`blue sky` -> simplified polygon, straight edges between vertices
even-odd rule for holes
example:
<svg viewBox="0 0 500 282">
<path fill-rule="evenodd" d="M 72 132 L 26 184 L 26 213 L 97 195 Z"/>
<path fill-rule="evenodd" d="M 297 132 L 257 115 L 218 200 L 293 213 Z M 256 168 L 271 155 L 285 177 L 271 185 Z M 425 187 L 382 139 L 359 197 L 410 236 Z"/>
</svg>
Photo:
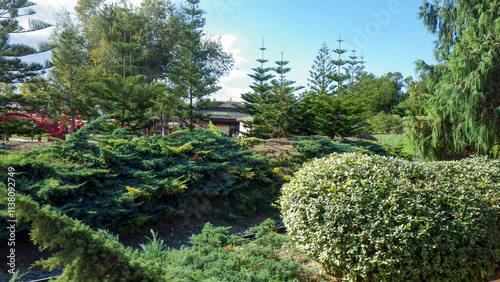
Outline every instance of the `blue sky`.
<svg viewBox="0 0 500 282">
<path fill-rule="evenodd" d="M 330 49 L 337 49 L 340 34 L 344 40 L 342 48 L 350 51 L 342 58 L 347 59 L 353 49 L 357 50 L 356 55 L 364 55 L 366 71 L 371 72 L 379 76 L 389 72 L 401 72 L 404 77 L 411 76 L 415 77 L 415 60 L 422 59 L 428 62 L 433 62 L 433 42 L 436 38 L 427 31 L 417 16 L 418 8 L 421 4 L 422 0 L 315 0 L 311 1 L 299 0 L 201 0 L 200 6 L 205 12 L 206 22 L 205 31 L 215 36 L 220 36 L 226 50 L 232 52 L 236 61 L 235 68 L 228 76 L 221 79 L 222 90 L 211 96 L 218 100 L 240 100 L 240 94 L 250 91 L 249 85 L 253 82 L 246 74 L 253 73 L 251 69 L 259 65 L 255 60 L 261 57 L 260 47 L 264 38 L 266 49 L 265 58 L 269 60 L 268 66 L 274 66 L 274 61 L 280 60 L 282 51 L 292 70 L 286 78 L 296 81 L 296 86 L 307 86 L 310 69 L 319 50 L 325 41 Z M 38 14 L 50 20 L 53 13 L 64 6 L 70 11 L 76 3 L 76 0 L 59 0 L 49 1 L 35 0 Z M 132 0 L 133 4 L 141 0 Z M 182 0 L 175 0 L 177 4 Z"/>
</svg>

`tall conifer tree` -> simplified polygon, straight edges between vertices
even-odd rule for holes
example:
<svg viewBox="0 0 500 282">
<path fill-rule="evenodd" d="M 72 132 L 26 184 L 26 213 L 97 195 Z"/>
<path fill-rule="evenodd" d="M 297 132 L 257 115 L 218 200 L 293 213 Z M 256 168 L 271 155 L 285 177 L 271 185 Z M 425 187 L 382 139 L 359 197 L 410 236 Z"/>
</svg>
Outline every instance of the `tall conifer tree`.
<svg viewBox="0 0 500 282">
<path fill-rule="evenodd" d="M 270 103 L 271 91 L 272 88 L 269 81 L 275 76 L 269 72 L 273 69 L 264 65 L 269 61 L 265 59 L 264 54 L 266 49 L 264 45 L 264 39 L 260 49 L 262 53 L 261 58 L 256 60 L 260 65 L 259 67 L 251 69 L 255 72 L 248 75 L 254 80 L 250 87 L 253 91 L 240 95 L 243 100 L 242 106 L 239 107 L 242 111 L 250 115 L 254 118 L 253 122 L 248 122 L 244 125 L 248 127 L 248 135 L 260 137 L 265 137 L 261 134 L 268 131 L 268 127 L 264 122 L 262 113 L 263 113 L 266 105 Z"/>
<path fill-rule="evenodd" d="M 247 75 L 255 81 L 250 86 L 253 92 L 242 94 L 242 98 L 245 102 L 242 104 L 244 105 L 243 109 L 250 114 L 254 114 L 251 104 L 260 104 L 264 103 L 266 98 L 269 96 L 271 88 L 269 81 L 275 76 L 269 73 L 273 68 L 263 66 L 269 61 L 264 58 L 264 53 L 266 49 L 264 46 L 264 40 L 260 49 L 262 51 L 262 55 L 261 59 L 255 60 L 261 65 L 256 68 L 251 68 L 255 73 Z"/>
<path fill-rule="evenodd" d="M 88 59 L 88 55 L 85 48 L 85 41 L 79 29 L 73 22 L 69 13 L 66 11 L 60 15 L 55 29 L 51 36 L 52 54 L 52 62 L 54 66 L 50 71 L 50 80 L 52 85 L 55 89 L 56 95 L 62 106 L 69 107 L 72 127 L 75 128 L 75 119 L 76 111 L 87 112 L 87 106 L 88 102 L 82 90 L 85 82 L 87 82 L 87 74 L 85 71 L 85 65 Z"/>
<path fill-rule="evenodd" d="M 15 34 L 38 31 L 49 27 L 51 25 L 36 19 L 30 19 L 28 28 L 22 27 L 18 20 L 19 17 L 32 15 L 36 12 L 31 8 L 35 3 L 25 0 L 0 0 L 0 82 L 10 83 L 15 82 L 21 82 L 30 77 L 38 75 L 40 71 L 49 66 L 49 63 L 45 66 L 37 63 L 27 63 L 22 61 L 20 57 L 47 51 L 50 47 L 46 44 L 40 44 L 39 49 L 23 44 L 11 44 L 11 34 Z"/>
<path fill-rule="evenodd" d="M 295 93 L 304 87 L 298 87 L 292 86 L 296 81 L 291 81 L 286 78 L 286 74 L 290 72 L 291 68 L 287 67 L 290 61 L 284 61 L 282 52 L 281 60 L 275 62 L 277 66 L 275 69 L 278 79 L 274 79 L 271 81 L 272 89 L 272 93 L 271 100 L 264 115 L 266 120 L 272 131 L 272 137 L 284 137 L 292 134 L 294 129 L 292 127 L 298 103 Z"/>
<path fill-rule="evenodd" d="M 315 95 L 323 95 L 321 94 L 333 95 L 335 92 L 335 86 L 333 78 L 333 75 L 335 71 L 335 66 L 332 59 L 330 55 L 330 51 L 326 43 L 323 43 L 322 47 L 321 47 L 312 67 L 312 70 L 309 71 L 310 75 L 309 82 L 309 87 L 311 92 L 315 93 Z"/>
<path fill-rule="evenodd" d="M 183 99 L 187 100 L 187 117 L 189 121 L 189 128 L 193 131 L 195 119 L 204 118 L 196 114 L 196 110 L 206 109 L 215 106 L 207 97 L 221 88 L 217 86 L 218 78 L 210 64 L 210 49 L 207 49 L 207 43 L 202 41 L 203 31 L 205 20 L 203 17 L 204 11 L 199 8 L 199 0 L 185 0 L 189 3 L 183 9 L 186 16 L 183 33 L 183 38 L 179 43 L 179 57 L 174 62 L 170 72 L 167 76 L 169 81 L 170 91 Z"/>
<path fill-rule="evenodd" d="M 359 64 L 358 57 L 357 55 L 356 57 L 356 50 L 351 50 L 352 54 L 349 57 L 350 60 L 347 61 L 347 66 L 345 69 L 347 75 L 349 75 L 349 82 L 350 84 L 354 84 L 356 77 L 356 70 Z"/>
<path fill-rule="evenodd" d="M 285 79 L 287 74 L 291 69 L 286 65 L 290 62 L 283 60 L 283 53 L 281 60 L 274 62 L 278 65 L 274 69 L 270 68 L 265 68 L 264 64 L 268 61 L 264 59 L 264 45 L 262 48 L 262 59 L 256 60 L 261 64 L 259 68 L 254 68 L 255 73 L 250 75 L 255 80 L 250 86 L 253 92 L 242 94 L 242 99 L 245 101 L 241 107 L 243 111 L 253 116 L 254 121 L 247 125 L 251 127 L 248 135 L 263 138 L 282 137 L 292 134 L 294 113 L 297 107 L 297 99 L 293 93 L 303 88 L 291 86 L 296 82 Z M 276 76 L 268 73 L 271 69 L 275 71 L 277 78 L 271 79 Z"/>
<path fill-rule="evenodd" d="M 339 39 L 339 40 L 337 40 L 339 43 L 339 48 L 338 48 L 332 51 L 337 54 L 338 54 L 338 60 L 334 60 L 333 62 L 336 67 L 337 71 L 337 73 L 332 74 L 332 79 L 337 83 L 336 94 L 339 98 L 342 94 L 343 88 L 343 84 L 348 78 L 349 80 L 349 76 L 350 75 L 341 73 L 341 70 L 343 66 L 348 62 L 344 60 L 343 60 L 341 56 L 348 50 L 342 49 L 342 43 L 344 40 L 343 41 L 340 34 Z"/>
</svg>

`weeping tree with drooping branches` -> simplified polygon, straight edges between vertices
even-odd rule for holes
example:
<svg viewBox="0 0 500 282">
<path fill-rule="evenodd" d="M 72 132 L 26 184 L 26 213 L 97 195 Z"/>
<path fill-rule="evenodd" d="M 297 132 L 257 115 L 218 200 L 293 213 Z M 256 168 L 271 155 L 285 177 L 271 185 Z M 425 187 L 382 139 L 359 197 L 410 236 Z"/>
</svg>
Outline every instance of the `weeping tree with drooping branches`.
<svg viewBox="0 0 500 282">
<path fill-rule="evenodd" d="M 440 63 L 432 67 L 421 60 L 417 62 L 417 70 L 421 71 L 432 95 L 427 101 L 427 118 L 413 119 L 412 136 L 418 151 L 427 159 L 447 159 L 458 158 L 472 154 L 480 154 L 498 156 L 500 141 L 500 7 L 497 1 L 487 0 L 477 1 L 436 1 L 425 1 L 420 8 L 419 17 L 430 32 L 437 35 L 435 50 L 435 57 Z"/>
</svg>

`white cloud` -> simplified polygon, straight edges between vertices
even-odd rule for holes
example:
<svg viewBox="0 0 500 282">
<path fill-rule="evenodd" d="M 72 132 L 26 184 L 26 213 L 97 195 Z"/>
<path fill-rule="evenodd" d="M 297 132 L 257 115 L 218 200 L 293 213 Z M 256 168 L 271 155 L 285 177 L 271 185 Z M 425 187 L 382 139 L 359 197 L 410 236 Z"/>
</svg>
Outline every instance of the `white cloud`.
<svg viewBox="0 0 500 282">
<path fill-rule="evenodd" d="M 235 66 L 238 66 L 249 61 L 245 58 L 240 55 L 241 54 L 241 50 L 234 46 L 233 46 L 238 40 L 238 38 L 233 34 L 225 34 L 220 37 L 220 38 L 223 49 L 227 52 L 233 53 L 233 57 L 235 61 Z"/>
<path fill-rule="evenodd" d="M 249 90 L 251 89 L 247 86 L 251 83 L 251 79 L 248 77 L 247 72 L 242 71 L 237 69 L 233 69 L 228 75 L 223 77 L 219 81 L 219 85 L 223 88 L 218 92 L 216 93 L 214 98 L 218 100 L 229 100 L 230 98 L 234 101 L 241 101 L 241 94 L 251 91 Z"/>
<path fill-rule="evenodd" d="M 228 82 L 233 81 L 237 79 L 246 78 L 248 77 L 248 73 L 244 71 L 242 71 L 238 69 L 234 69 L 230 71 L 230 73 L 226 76 L 222 77 L 220 80 L 220 82 Z"/>
<path fill-rule="evenodd" d="M 223 88 L 213 96 L 218 100 L 226 100 L 241 101 L 241 94 L 245 93 L 249 91 L 248 87 L 250 79 L 248 76 L 248 72 L 243 71 L 237 68 L 244 64 L 249 62 L 249 60 L 240 55 L 241 51 L 237 46 L 238 41 L 238 37 L 233 34 L 225 34 L 220 37 L 221 43 L 225 51 L 232 53 L 235 61 L 235 68 L 231 70 L 229 74 L 221 78 L 219 84 Z"/>
<path fill-rule="evenodd" d="M 79 0 L 54 0 L 50 1 L 42 0 L 32 0 L 36 5 L 32 7 L 36 12 L 34 18 L 40 19 L 51 24 L 56 24 L 56 14 L 64 10 L 72 12 L 78 1 Z"/>
</svg>

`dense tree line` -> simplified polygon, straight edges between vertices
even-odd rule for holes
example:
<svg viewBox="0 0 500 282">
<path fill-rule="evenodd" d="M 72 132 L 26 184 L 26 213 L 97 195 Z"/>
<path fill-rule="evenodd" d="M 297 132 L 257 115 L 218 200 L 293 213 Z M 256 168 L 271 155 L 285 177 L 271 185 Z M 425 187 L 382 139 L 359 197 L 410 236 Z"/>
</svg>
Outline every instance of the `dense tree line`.
<svg viewBox="0 0 500 282">
<path fill-rule="evenodd" d="M 310 74 L 308 88 L 291 86 L 294 82 L 286 79 L 286 74 L 291 70 L 285 66 L 289 63 L 282 59 L 276 62 L 276 68 L 264 66 L 269 61 L 264 58 L 264 52 L 267 48 L 262 47 L 262 57 L 256 61 L 261 65 L 253 69 L 254 73 L 249 75 L 254 81 L 250 87 L 252 91 L 242 95 L 243 103 L 241 109 L 254 117 L 254 121 L 247 124 L 249 131 L 248 135 L 262 138 L 281 137 L 287 137 L 295 135 L 321 135 L 333 137 L 357 136 L 360 131 L 368 131 L 372 128 L 365 122 L 379 113 L 395 113 L 397 105 L 405 99 L 403 91 L 405 83 L 401 74 L 397 72 L 378 77 L 365 71 L 363 57 L 359 61 L 354 49 L 348 60 L 344 60 L 341 55 L 347 52 L 339 45 L 338 49 L 331 51 L 325 42 L 320 49 L 311 69 Z M 334 59 L 335 54 L 339 55 L 338 59 Z M 339 39 L 340 44 L 344 40 Z M 409 77 L 406 81 L 412 81 Z"/>
<path fill-rule="evenodd" d="M 253 116 L 254 122 L 246 124 L 250 136 L 266 138 L 298 135 L 355 136 L 361 131 L 396 132 L 408 129 L 419 155 L 432 159 L 447 159 L 476 154 L 499 155 L 500 147 L 498 80 L 498 10 L 494 1 L 482 1 L 478 4 L 435 0 L 423 2 L 418 14 L 429 31 L 437 36 L 435 51 L 437 65 L 429 65 L 422 61 L 417 62 L 418 79 L 404 78 L 398 71 L 379 76 L 366 72 L 364 58 L 356 55 L 356 50 L 343 50 L 341 37 L 337 48 L 331 50 L 325 43 L 321 47 L 311 69 L 307 87 L 297 86 L 286 77 L 291 70 L 284 55 L 271 66 L 265 57 L 263 45 L 259 64 L 249 76 L 254 79 L 249 92 L 241 95 L 244 101 L 241 110 Z M 125 0 L 112 3 L 101 0 L 79 0 L 74 14 L 62 12 L 48 43 L 36 48 L 10 43 L 10 34 L 40 30 L 50 25 L 33 19 L 29 28 L 22 28 L 16 19 L 24 13 L 31 16 L 30 1 L 5 1 L 1 9 L 0 47 L 2 92 L 1 102 L 24 101 L 59 115 L 61 107 L 69 109 L 70 123 L 74 129 L 78 115 L 96 116 L 98 112 L 113 113 L 121 126 L 136 131 L 149 125 L 156 118 L 164 128 L 174 115 L 192 125 L 201 117 L 196 114 L 197 110 L 214 106 L 207 97 L 219 90 L 218 79 L 232 68 L 233 60 L 231 55 L 223 51 L 220 41 L 204 33 L 205 18 L 197 0 L 187 0 L 182 4 L 174 4 L 168 0 L 145 0 L 136 7 Z M 47 66 L 23 63 L 18 56 L 40 52 L 52 49 L 52 67 L 48 80 L 35 76 Z M 13 82 L 27 81 L 20 89 L 21 95 L 13 95 Z"/>
<path fill-rule="evenodd" d="M 228 73 L 233 64 L 232 55 L 223 51 L 220 40 L 207 35 L 203 29 L 205 24 L 204 11 L 199 9 L 199 0 L 188 0 L 181 4 L 174 4 L 168 0 L 146 0 L 136 7 L 127 1 L 119 1 L 112 3 L 102 0 L 80 0 L 75 8 L 75 13 L 62 12 L 49 39 L 48 47 L 52 50 L 52 66 L 47 79 L 39 78 L 29 80 L 21 94 L 33 98 L 29 102 L 39 110 L 43 108 L 57 116 L 63 115 L 61 108 L 65 109 L 70 121 L 65 121 L 67 126 L 78 127 L 74 120 L 94 117 L 103 112 L 113 114 L 119 126 L 128 128 L 132 132 L 150 126 L 152 122 L 160 121 L 164 127 L 171 116 L 194 123 L 196 110 L 213 106 L 206 97 L 220 89 L 217 84 L 219 78 Z M 0 55 L 6 56 L 15 51 L 12 46 Z M 35 21 L 38 25 L 32 29 L 48 26 Z M 31 71 L 33 66 L 25 64 L 24 67 Z M 22 78 L 29 78 L 32 73 L 26 73 Z M 20 73 L 13 67 L 10 73 Z M 10 102 L 20 100 L 9 97 Z M 9 32 L 15 32 L 14 25 Z M 24 50 L 34 52 L 34 48 Z M 25 7 L 19 4 L 18 9 Z M 36 71 L 42 67 L 37 65 Z"/>
</svg>

